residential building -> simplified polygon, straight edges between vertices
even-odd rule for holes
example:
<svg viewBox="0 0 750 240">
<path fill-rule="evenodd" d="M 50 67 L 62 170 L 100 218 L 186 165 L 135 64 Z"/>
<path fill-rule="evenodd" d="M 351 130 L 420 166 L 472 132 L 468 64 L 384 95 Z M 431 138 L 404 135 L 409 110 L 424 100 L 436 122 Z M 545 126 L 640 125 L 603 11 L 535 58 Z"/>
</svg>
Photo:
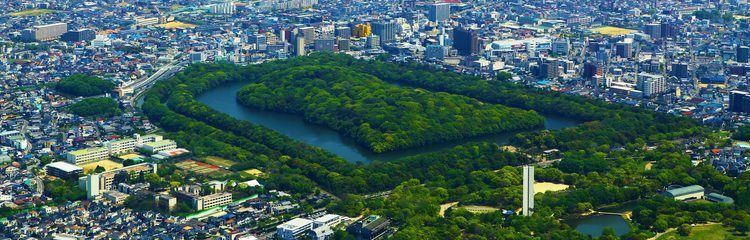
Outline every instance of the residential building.
<svg viewBox="0 0 750 240">
<path fill-rule="evenodd" d="M 646 73 L 639 73 L 638 76 L 638 80 L 637 84 L 639 90 L 643 92 L 644 97 L 651 97 L 667 91 L 668 90 L 665 78 L 663 76 L 654 74 Z"/>
<path fill-rule="evenodd" d="M 35 26 L 33 28 L 24 30 L 22 33 L 22 38 L 27 41 L 47 41 L 56 39 L 60 37 L 68 31 L 67 27 L 67 23 L 56 23 L 52 24 Z"/>
</svg>

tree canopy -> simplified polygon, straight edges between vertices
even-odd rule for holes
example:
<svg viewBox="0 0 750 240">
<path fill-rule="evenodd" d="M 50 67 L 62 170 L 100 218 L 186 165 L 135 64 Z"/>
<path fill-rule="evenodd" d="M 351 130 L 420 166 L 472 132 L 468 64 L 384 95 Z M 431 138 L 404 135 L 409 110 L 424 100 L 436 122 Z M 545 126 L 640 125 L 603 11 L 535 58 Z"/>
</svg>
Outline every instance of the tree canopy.
<svg viewBox="0 0 750 240">
<path fill-rule="evenodd" d="M 82 74 L 74 74 L 61 80 L 55 85 L 55 89 L 60 92 L 66 94 L 74 96 L 91 96 L 100 95 L 105 93 L 110 92 L 115 88 L 115 84 L 110 81 L 105 80 L 98 77 L 93 76 L 89 76 Z"/>
<path fill-rule="evenodd" d="M 312 65 L 296 67 L 273 72 L 264 76 L 245 87 L 238 94 L 238 99 L 242 104 L 262 108 L 302 114 L 310 121 L 331 127 L 356 140 L 375 152 L 383 152 L 474 136 L 543 126 L 544 118 L 532 111 L 526 111 L 495 104 L 486 104 L 471 98 L 453 94 L 401 87 L 387 83 L 371 75 L 358 72 L 345 67 Z"/>
<path fill-rule="evenodd" d="M 109 117 L 119 115 L 121 111 L 117 102 L 110 98 L 103 97 L 99 98 L 87 98 L 73 104 L 69 106 L 67 106 L 67 110 L 71 113 L 81 116 L 86 117 Z"/>
</svg>

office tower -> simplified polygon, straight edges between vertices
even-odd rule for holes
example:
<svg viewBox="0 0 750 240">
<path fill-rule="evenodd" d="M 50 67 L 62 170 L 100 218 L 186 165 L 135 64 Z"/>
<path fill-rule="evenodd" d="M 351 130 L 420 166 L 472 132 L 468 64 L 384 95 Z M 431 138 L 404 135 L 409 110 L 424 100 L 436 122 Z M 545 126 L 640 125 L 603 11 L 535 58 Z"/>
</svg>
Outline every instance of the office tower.
<svg viewBox="0 0 750 240">
<path fill-rule="evenodd" d="M 449 18 L 450 14 L 450 4 L 448 3 L 436 3 L 428 5 L 428 20 L 430 21 L 439 23 Z"/>
<path fill-rule="evenodd" d="M 346 39 L 338 39 L 338 50 L 341 51 L 349 51 L 350 49 L 350 41 L 347 37 Z"/>
<path fill-rule="evenodd" d="M 381 46 L 387 43 L 396 41 L 397 26 L 395 22 L 389 21 L 381 21 L 372 24 L 372 33 L 378 36 L 380 40 L 380 44 Z"/>
<path fill-rule="evenodd" d="M 682 79 L 689 78 L 688 65 L 689 64 L 683 63 L 673 63 L 672 66 L 672 70 L 671 72 L 672 76 Z"/>
<path fill-rule="evenodd" d="M 750 57 L 750 47 L 745 46 L 741 46 L 737 48 L 736 54 L 736 58 L 737 62 L 746 63 L 748 63 L 748 61 Z"/>
<path fill-rule="evenodd" d="M 315 28 L 313 27 L 302 27 L 298 29 L 297 35 L 299 38 L 300 34 L 303 38 L 304 36 L 304 42 L 307 44 L 313 44 L 315 40 Z"/>
<path fill-rule="evenodd" d="M 304 56 L 305 54 L 305 38 L 303 37 L 297 36 L 295 39 L 294 43 L 294 47 L 296 56 Z"/>
<path fill-rule="evenodd" d="M 337 27 L 334 32 L 335 37 L 340 38 L 345 38 L 347 39 L 351 37 L 352 36 L 352 32 L 351 28 L 347 27 Z"/>
<path fill-rule="evenodd" d="M 35 26 L 30 29 L 25 29 L 22 33 L 22 38 L 27 41 L 47 41 L 55 39 L 60 37 L 67 32 L 67 23 L 56 23 L 52 24 Z"/>
<path fill-rule="evenodd" d="M 729 110 L 732 112 L 746 113 L 750 113 L 750 93 L 742 91 L 731 91 L 730 93 Z"/>
<path fill-rule="evenodd" d="M 315 50 L 320 52 L 324 51 L 329 52 L 334 52 L 335 50 L 334 45 L 335 47 L 335 39 L 331 38 L 329 39 L 319 39 L 315 40 Z"/>
<path fill-rule="evenodd" d="M 523 193 L 522 208 L 522 212 L 523 216 L 530 216 L 533 214 L 534 204 L 534 167 L 531 165 L 523 165 Z"/>
<path fill-rule="evenodd" d="M 657 23 L 649 23 L 651 24 L 646 24 L 644 27 L 644 33 L 645 33 L 650 36 L 651 36 L 652 39 L 658 39 L 662 37 L 662 35 L 661 24 Z"/>
<path fill-rule="evenodd" d="M 666 81 L 664 77 L 660 75 L 645 73 L 640 73 L 637 77 L 637 88 L 643 92 L 644 97 L 651 97 L 667 91 L 667 86 Z"/>
<path fill-rule="evenodd" d="M 463 56 L 467 56 L 471 55 L 478 54 L 479 50 L 479 43 L 477 34 L 476 30 L 472 29 L 462 28 L 454 28 L 453 35 L 453 48 L 457 50 L 459 54 Z"/>
<path fill-rule="evenodd" d="M 61 40 L 69 42 L 77 42 L 88 41 L 92 40 L 96 38 L 96 35 L 94 31 L 90 29 L 80 29 L 78 30 L 72 30 L 67 32 L 61 36 Z"/>
</svg>

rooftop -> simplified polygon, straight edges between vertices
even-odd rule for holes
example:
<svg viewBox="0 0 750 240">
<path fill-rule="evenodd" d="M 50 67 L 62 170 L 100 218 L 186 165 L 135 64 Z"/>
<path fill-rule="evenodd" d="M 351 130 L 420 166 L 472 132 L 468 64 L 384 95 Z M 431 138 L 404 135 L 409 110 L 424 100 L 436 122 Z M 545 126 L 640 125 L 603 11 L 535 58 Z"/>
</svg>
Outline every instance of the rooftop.
<svg viewBox="0 0 750 240">
<path fill-rule="evenodd" d="M 57 161 L 59 162 L 54 162 L 47 165 L 49 167 L 53 167 L 61 170 L 67 172 L 71 172 L 79 170 L 84 170 L 80 167 L 63 161 Z"/>
<path fill-rule="evenodd" d="M 696 193 L 699 192 L 704 192 L 705 190 L 702 186 L 698 185 L 693 185 L 689 186 L 672 189 L 667 190 L 667 193 L 674 197 L 679 196 Z"/>
<path fill-rule="evenodd" d="M 308 225 L 312 224 L 313 222 L 312 220 L 304 218 L 296 218 L 277 226 L 277 228 L 290 229 L 295 229 Z"/>
</svg>

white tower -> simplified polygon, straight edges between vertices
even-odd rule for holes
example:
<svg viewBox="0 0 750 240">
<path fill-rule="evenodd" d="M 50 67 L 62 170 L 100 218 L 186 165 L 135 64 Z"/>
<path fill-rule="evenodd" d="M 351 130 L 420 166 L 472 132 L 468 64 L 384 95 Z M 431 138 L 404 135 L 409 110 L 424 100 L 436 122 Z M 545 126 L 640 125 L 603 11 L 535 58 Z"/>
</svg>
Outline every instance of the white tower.
<svg viewBox="0 0 750 240">
<path fill-rule="evenodd" d="M 523 199 L 522 214 L 525 216 L 530 216 L 533 214 L 534 204 L 534 167 L 531 165 L 523 165 Z"/>
</svg>

